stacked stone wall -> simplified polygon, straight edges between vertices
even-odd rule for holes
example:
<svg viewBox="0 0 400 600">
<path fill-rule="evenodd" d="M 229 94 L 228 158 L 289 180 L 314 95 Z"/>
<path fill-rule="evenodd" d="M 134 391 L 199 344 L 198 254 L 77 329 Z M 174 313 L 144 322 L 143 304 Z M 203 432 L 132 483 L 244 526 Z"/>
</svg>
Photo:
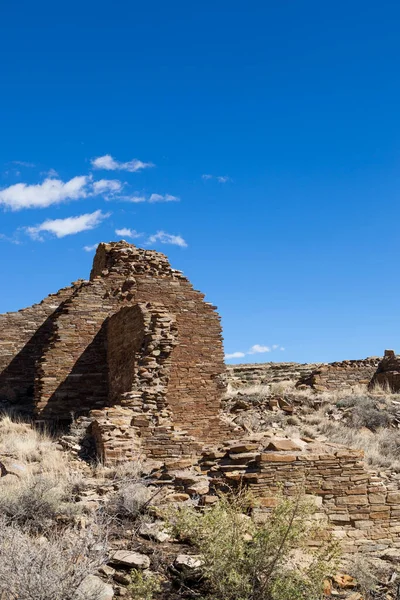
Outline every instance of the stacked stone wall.
<svg viewBox="0 0 400 600">
<path fill-rule="evenodd" d="M 57 294 L 51 294 L 40 303 L 14 313 L 7 313 L 0 316 L 0 403 L 17 405 L 21 408 L 25 406 L 27 410 L 32 407 L 33 401 L 36 364 L 42 353 L 52 329 L 52 322 L 59 307 L 72 295 L 79 283 L 60 290 Z"/>
<path fill-rule="evenodd" d="M 304 385 L 312 387 L 317 390 L 334 390 L 353 387 L 357 385 L 364 385 L 369 383 L 376 369 L 380 359 L 375 356 L 359 360 L 347 360 L 339 362 L 302 364 L 298 363 L 275 363 L 232 365 L 227 365 L 227 381 L 234 389 L 248 385 L 266 385 L 288 381 L 294 382 L 298 385 Z"/>
<path fill-rule="evenodd" d="M 32 334 L 35 341 L 34 355 L 30 361 L 29 388 L 34 412 L 38 418 L 63 420 L 95 410 L 103 432 L 115 429 L 115 440 L 119 435 L 119 423 L 128 417 L 119 415 L 118 406 L 132 411 L 131 424 L 153 454 L 178 455 L 185 447 L 193 449 L 193 442 L 219 440 L 226 430 L 219 416 L 221 397 L 224 387 L 222 376 L 225 370 L 220 321 L 214 306 L 204 301 L 204 295 L 194 289 L 181 272 L 171 268 L 166 257 L 156 252 L 138 249 L 124 242 L 100 245 L 96 254 L 90 280 L 80 282 L 46 309 L 41 317 L 45 322 L 45 334 L 37 346 L 39 318 L 30 323 L 29 331 L 21 337 L 17 346 L 11 344 L 14 323 L 18 321 L 18 313 L 11 316 L 10 325 L 2 339 L 10 360 L 15 360 L 15 350 L 28 351 L 24 345 Z M 12 401 L 10 389 L 15 391 L 12 378 L 6 376 L 5 395 Z M 110 456 L 115 454 L 110 441 L 107 446 Z M 97 412 L 104 410 L 102 419 Z"/>
<path fill-rule="evenodd" d="M 311 497 L 332 528 L 336 537 L 341 540 L 344 551 L 352 553 L 362 550 L 374 552 L 393 547 L 400 547 L 400 494 L 397 483 L 392 483 L 365 469 L 362 452 L 333 444 L 303 443 L 286 439 L 263 441 L 263 448 L 259 449 L 259 443 L 242 441 L 227 445 L 221 451 L 204 453 L 202 468 L 212 479 L 216 489 L 229 485 L 231 487 L 245 484 L 258 500 L 260 507 L 257 511 L 260 516 L 278 504 L 280 495 L 294 496 L 305 493 Z"/>
</svg>

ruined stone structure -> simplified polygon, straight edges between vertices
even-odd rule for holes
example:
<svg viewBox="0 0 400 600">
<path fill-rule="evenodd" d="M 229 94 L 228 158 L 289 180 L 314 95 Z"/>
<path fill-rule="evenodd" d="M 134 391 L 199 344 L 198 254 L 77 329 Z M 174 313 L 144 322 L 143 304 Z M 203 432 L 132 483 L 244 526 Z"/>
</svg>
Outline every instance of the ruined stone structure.
<svg viewBox="0 0 400 600">
<path fill-rule="evenodd" d="M 370 387 L 374 387 L 375 385 L 379 385 L 393 392 L 400 392 L 400 356 L 395 354 L 394 350 L 386 350 L 383 358 L 379 363 L 370 383 Z"/>
<path fill-rule="evenodd" d="M 202 464 L 203 472 L 207 472 L 215 488 L 223 487 L 227 483 L 231 486 L 246 484 L 259 501 L 261 519 L 264 511 L 277 505 L 281 493 L 290 496 L 305 492 L 313 499 L 322 517 L 326 519 L 337 537 L 341 540 L 343 550 L 348 553 L 361 551 L 374 552 L 400 546 L 400 494 L 397 481 L 393 482 L 365 469 L 362 451 L 328 443 L 321 444 L 310 439 L 295 440 L 272 438 L 261 442 L 245 440 L 227 443 L 216 451 L 205 452 Z"/>
<path fill-rule="evenodd" d="M 225 429 L 219 418 L 220 400 L 224 387 L 221 377 L 225 370 L 219 317 L 211 304 L 204 302 L 204 295 L 194 289 L 181 272 L 171 268 L 166 257 L 160 253 L 139 249 L 121 240 L 117 243 L 102 244 L 98 247 L 89 281 L 79 281 L 47 298 L 39 304 L 15 313 L 0 315 L 0 400 L 33 415 L 38 419 L 69 420 L 71 415 L 90 414 L 93 418 L 93 431 L 100 455 L 107 461 L 133 457 L 140 447 L 147 455 L 155 457 L 179 456 L 196 452 L 202 444 L 219 439 Z"/>
<path fill-rule="evenodd" d="M 377 356 L 359 360 L 348 360 L 330 363 L 272 363 L 231 365 L 227 366 L 227 380 L 235 389 L 247 385 L 267 385 L 273 383 L 288 381 L 296 382 L 297 385 L 305 385 L 319 391 L 349 388 L 359 384 L 368 384 L 376 370 L 380 360 Z"/>
</svg>

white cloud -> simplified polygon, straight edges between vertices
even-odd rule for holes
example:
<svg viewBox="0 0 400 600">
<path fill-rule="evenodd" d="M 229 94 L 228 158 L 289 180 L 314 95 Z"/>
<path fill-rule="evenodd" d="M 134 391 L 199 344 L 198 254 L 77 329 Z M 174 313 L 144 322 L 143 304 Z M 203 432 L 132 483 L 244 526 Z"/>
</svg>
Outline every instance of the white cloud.
<svg viewBox="0 0 400 600">
<path fill-rule="evenodd" d="M 95 194 L 101 194 L 111 192 L 117 192 L 122 189 L 123 185 L 119 180 L 113 180 L 101 179 L 93 183 L 93 190 Z"/>
<path fill-rule="evenodd" d="M 87 245 L 82 248 L 87 252 L 91 252 L 97 249 L 97 248 L 99 244 L 100 243 L 96 243 L 92 245 Z"/>
<path fill-rule="evenodd" d="M 138 238 L 143 236 L 143 234 L 131 229 L 127 228 L 122 228 L 120 229 L 116 229 L 115 232 L 118 236 L 131 238 L 134 239 Z"/>
<path fill-rule="evenodd" d="M 179 202 L 180 198 L 176 196 L 169 194 L 163 194 L 153 193 L 148 197 L 137 193 L 132 196 L 120 196 L 119 200 L 135 203 L 142 203 L 147 202 L 151 203 L 172 202 Z"/>
<path fill-rule="evenodd" d="M 152 244 L 158 242 L 165 244 L 169 244 L 176 245 L 182 247 L 187 247 L 187 243 L 181 236 L 177 235 L 172 235 L 167 233 L 163 231 L 158 231 L 157 233 L 150 236 L 147 241 L 148 244 Z"/>
<path fill-rule="evenodd" d="M 257 354 L 267 353 L 278 349 L 284 351 L 285 349 L 276 344 L 271 347 L 259 344 L 255 344 L 246 352 L 235 352 L 225 355 L 225 359 L 241 358 L 252 355 Z"/>
<path fill-rule="evenodd" d="M 271 349 L 270 347 L 257 344 L 256 344 L 254 345 L 253 345 L 247 353 L 247 354 L 266 353 L 271 351 Z"/>
<path fill-rule="evenodd" d="M 55 169 L 51 168 L 47 172 L 43 172 L 40 174 L 44 175 L 49 178 L 57 178 L 59 175 L 57 171 Z"/>
<path fill-rule="evenodd" d="M 4 205 L 14 211 L 26 208 L 41 208 L 71 200 L 85 198 L 89 195 L 88 185 L 90 181 L 90 177 L 86 176 L 77 176 L 66 182 L 52 178 L 47 178 L 40 184 L 29 185 L 24 183 L 15 184 L 4 189 L 0 190 L 0 205 Z"/>
<path fill-rule="evenodd" d="M 245 353 L 241 352 L 232 352 L 234 353 L 226 354 L 225 355 L 225 359 L 228 359 L 241 358 L 245 357 Z"/>
<path fill-rule="evenodd" d="M 163 195 L 154 193 L 152 194 L 151 194 L 148 201 L 151 203 L 162 202 L 176 202 L 180 200 L 180 198 L 169 194 L 167 194 Z"/>
<path fill-rule="evenodd" d="M 63 219 L 47 220 L 37 226 L 25 228 L 27 233 L 32 239 L 43 241 L 42 233 L 49 233 L 56 236 L 58 239 L 69 235 L 73 235 L 84 231 L 93 229 L 99 225 L 102 221 L 110 216 L 110 212 L 105 214 L 100 210 L 94 212 L 74 217 L 70 217 Z"/>
<path fill-rule="evenodd" d="M 111 155 L 107 154 L 108 155 L 101 156 L 91 160 L 91 164 L 95 169 L 110 170 L 121 170 L 131 172 L 138 172 L 144 169 L 149 168 L 154 166 L 153 163 L 148 163 L 141 161 L 137 159 L 133 159 L 127 162 L 121 162 L 114 159 Z"/>
<path fill-rule="evenodd" d="M 24 183 L 19 183 L 0 190 L 0 205 L 7 207 L 14 211 L 29 208 L 45 208 L 52 205 L 72 200 L 84 199 L 93 196 L 103 195 L 106 200 L 114 199 L 122 189 L 124 184 L 118 180 L 101 179 L 97 181 L 92 181 L 92 176 L 77 176 L 66 182 L 56 178 L 57 173 L 52 170 L 46 173 L 46 178 L 42 183 L 29 185 Z"/>
<path fill-rule="evenodd" d="M 122 182 L 118 180 L 113 180 L 101 179 L 93 182 L 92 191 L 93 189 L 93 195 L 103 195 L 105 200 L 109 200 L 118 199 L 118 193 L 122 190 L 123 186 Z"/>
<path fill-rule="evenodd" d="M 146 198 L 144 196 L 134 195 L 132 196 L 123 196 L 121 199 L 128 202 L 137 203 L 141 203 L 146 202 Z"/>
<path fill-rule="evenodd" d="M 202 179 L 207 180 L 211 180 L 213 179 L 221 183 L 231 182 L 233 180 L 228 176 L 217 176 L 209 174 L 203 174 L 202 177 Z"/>
</svg>

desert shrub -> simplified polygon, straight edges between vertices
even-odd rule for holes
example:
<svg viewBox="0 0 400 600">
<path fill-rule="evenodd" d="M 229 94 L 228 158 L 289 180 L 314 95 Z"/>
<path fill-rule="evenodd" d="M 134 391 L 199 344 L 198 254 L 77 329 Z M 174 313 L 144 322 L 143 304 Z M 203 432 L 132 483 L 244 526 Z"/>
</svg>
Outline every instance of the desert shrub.
<svg viewBox="0 0 400 600">
<path fill-rule="evenodd" d="M 329 539 L 322 541 L 318 550 L 311 550 L 306 543 L 317 535 L 317 526 L 312 520 L 313 507 L 300 499 L 282 499 L 263 526 L 258 526 L 243 511 L 247 509 L 251 500 L 245 493 L 231 499 L 224 495 L 211 509 L 202 512 L 190 507 L 184 508 L 177 512 L 171 520 L 174 533 L 194 546 L 201 557 L 205 589 L 204 597 L 221 600 L 316 600 L 321 598 L 323 578 L 334 568 L 337 554 L 337 545 Z M 296 560 L 296 555 L 301 557 L 301 561 Z"/>
<path fill-rule="evenodd" d="M 56 518 L 61 515 L 66 516 L 72 516 L 78 512 L 78 506 L 70 501 L 68 494 L 68 486 L 64 484 L 58 479 L 49 475 L 33 476 L 21 480 L 13 479 L 12 484 L 4 485 L 0 488 L 0 511 L 8 520 L 20 525 L 26 525 L 37 531 L 44 531 L 53 526 Z"/>
<path fill-rule="evenodd" d="M 128 483 L 120 487 L 120 488 L 108 505 L 108 512 L 113 515 L 120 518 L 136 519 L 141 513 L 142 515 L 151 502 L 154 495 L 154 493 L 148 486 L 141 482 Z"/>
<path fill-rule="evenodd" d="M 0 597 L 5 600 L 78 600 L 97 600 L 99 596 L 96 589 L 84 595 L 79 594 L 79 587 L 88 575 L 95 572 L 100 565 L 104 562 L 106 554 L 106 543 L 104 538 L 93 530 L 88 530 L 78 533 L 72 530 L 65 532 L 61 535 L 53 535 L 49 538 L 37 537 L 21 530 L 15 524 L 9 525 L 3 519 L 0 523 Z"/>
<path fill-rule="evenodd" d="M 352 412 L 350 424 L 355 427 L 366 427 L 374 431 L 375 431 L 381 427 L 388 427 L 391 422 L 391 418 L 387 411 L 376 409 L 376 404 L 372 398 L 365 397 L 358 400 L 357 404 L 355 404 Z"/>
<path fill-rule="evenodd" d="M 159 593 L 161 590 L 160 579 L 158 575 L 154 574 L 146 575 L 139 571 L 135 570 L 131 572 L 132 582 L 129 586 L 128 589 L 131 598 L 135 600 L 152 600 L 155 594 Z"/>
</svg>

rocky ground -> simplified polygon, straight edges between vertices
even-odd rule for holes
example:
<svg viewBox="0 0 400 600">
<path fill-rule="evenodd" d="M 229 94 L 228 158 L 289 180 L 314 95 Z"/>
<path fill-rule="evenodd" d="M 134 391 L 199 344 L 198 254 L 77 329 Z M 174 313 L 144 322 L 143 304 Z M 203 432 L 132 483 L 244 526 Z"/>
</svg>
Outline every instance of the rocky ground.
<svg viewBox="0 0 400 600">
<path fill-rule="evenodd" d="M 141 461 L 107 468 L 95 462 L 92 442 L 85 434 L 87 423 L 82 418 L 67 432 L 57 436 L 35 430 L 31 424 L 16 421 L 6 416 L 0 422 L 0 550 L 0 583 L 3 600 L 17 597 L 12 591 L 12 577 L 27 578 L 33 590 L 27 599 L 74 598 L 106 600 L 114 596 L 149 600 L 153 598 L 201 598 L 201 557 L 194 547 L 174 534 L 167 515 L 187 505 L 206 510 L 219 500 L 209 480 L 199 468 L 192 468 L 189 461 L 174 461 L 166 467 L 161 463 Z M 400 397 L 378 389 L 372 392 L 359 388 L 341 393 L 316 393 L 308 389 L 297 389 L 289 382 L 268 386 L 259 386 L 229 390 L 224 400 L 224 419 L 242 431 L 251 446 L 239 449 L 241 455 L 251 453 L 254 441 L 266 435 L 291 439 L 306 438 L 322 442 L 329 440 L 364 449 L 369 467 L 386 479 L 398 483 L 400 479 Z M 341 567 L 324 579 L 324 596 L 356 600 L 378 598 L 389 600 L 400 598 L 398 590 L 400 551 L 395 549 L 379 558 L 356 557 L 349 561 L 342 560 Z M 58 573 L 60 580 L 67 581 L 66 570 L 69 564 L 75 564 L 68 588 L 80 581 L 78 595 L 73 595 L 70 589 L 60 596 L 48 592 Z M 46 579 L 39 569 L 52 574 L 53 582 Z M 229 450 L 235 465 L 235 448 L 231 444 Z M 34 590 L 31 582 L 36 578 L 38 582 Z M 49 548 L 45 560 L 43 548 Z"/>
</svg>

